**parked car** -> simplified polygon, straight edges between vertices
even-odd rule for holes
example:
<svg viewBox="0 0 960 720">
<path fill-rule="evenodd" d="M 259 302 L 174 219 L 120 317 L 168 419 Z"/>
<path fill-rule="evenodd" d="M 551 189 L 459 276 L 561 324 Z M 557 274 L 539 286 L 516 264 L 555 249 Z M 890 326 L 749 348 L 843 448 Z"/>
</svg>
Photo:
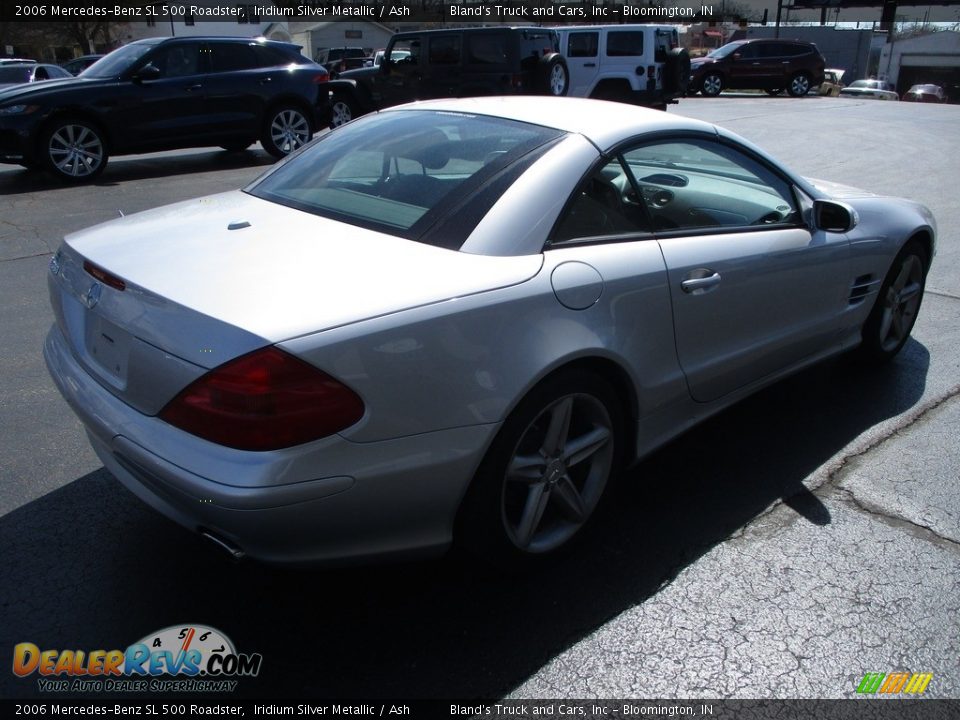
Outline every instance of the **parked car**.
<svg viewBox="0 0 960 720">
<path fill-rule="evenodd" d="M 826 69 L 824 72 L 824 81 L 819 85 L 818 94 L 822 96 L 826 96 L 835 97 L 839 96 L 840 91 L 844 86 L 842 79 L 846 71 L 842 69 Z"/>
<path fill-rule="evenodd" d="M 905 101 L 936 103 L 945 103 L 947 100 L 946 94 L 943 88 L 934 84 L 920 84 L 911 86 L 909 90 L 900 98 Z"/>
<path fill-rule="evenodd" d="M 567 95 L 619 101 L 663 109 L 685 93 L 690 76 L 690 60 L 687 51 L 680 47 L 677 27 L 669 25 L 617 25 L 565 26 L 556 28 L 560 38 L 560 50 L 566 60 L 570 76 L 570 87 Z"/>
<path fill-rule="evenodd" d="M 893 85 L 887 82 L 873 79 L 860 79 L 841 89 L 839 97 L 854 97 L 864 99 L 891 100 L 899 100 L 899 97 L 895 90 Z"/>
<path fill-rule="evenodd" d="M 556 30 L 537 27 L 465 27 L 441 30 L 399 33 L 391 38 L 380 65 L 341 73 L 329 86 L 331 93 L 331 126 L 336 127 L 368 112 L 419 99 L 492 95 L 536 94 L 560 96 L 567 94 L 569 83 L 568 66 L 559 51 L 559 40 Z"/>
<path fill-rule="evenodd" d="M 17 58 L 11 57 L 9 58 L 0 58 L 0 66 L 14 64 L 37 63 L 38 61 L 33 59 L 23 58 Z"/>
<path fill-rule="evenodd" d="M 100 59 L 78 77 L 0 91 L 0 161 L 41 166 L 63 181 L 88 181 L 102 172 L 110 156 L 178 148 L 217 145 L 229 150 L 241 150 L 259 139 L 265 150 L 279 158 L 309 142 L 317 125 L 318 102 L 327 98 L 321 91 L 329 77 L 325 69 L 300 55 L 296 45 L 259 39 L 210 37 L 180 37 L 142 39 L 120 48 Z"/>
<path fill-rule="evenodd" d="M 298 563 L 441 550 L 453 543 L 508 564 L 543 557 L 569 545 L 592 518 L 617 469 L 647 454 L 703 418 L 817 360 L 856 348 L 865 361 L 889 361 L 905 345 L 919 310 L 937 233 L 932 213 L 920 204 L 800 177 L 733 133 L 706 123 L 625 104 L 573 98 L 501 97 L 438 100 L 388 109 L 332 131 L 242 189 L 128 216 L 67 236 L 51 261 L 47 280 L 56 321 L 44 343 L 47 366 L 107 469 L 146 503 L 239 556 Z"/>
<path fill-rule="evenodd" d="M 323 65 L 332 75 L 348 70 L 367 66 L 367 53 L 362 47 L 342 47 L 340 48 L 325 48 L 318 51 L 315 58 L 318 63 Z"/>
<path fill-rule="evenodd" d="M 691 59 L 690 87 L 708 97 L 718 96 L 725 89 L 757 89 L 766 91 L 769 95 L 778 95 L 785 90 L 793 97 L 805 96 L 811 88 L 822 83 L 824 78 L 825 60 L 814 43 L 795 40 L 763 39 L 749 39 L 728 43 L 712 51 L 707 56 Z"/>
<path fill-rule="evenodd" d="M 103 54 L 95 54 L 91 55 L 86 55 L 75 58 L 60 65 L 72 75 L 78 75 L 84 70 L 92 65 L 104 56 Z"/>
<path fill-rule="evenodd" d="M 11 87 L 26 84 L 55 79 L 72 78 L 71 74 L 59 66 L 55 65 L 35 63 L 25 63 L 21 64 L 7 64 L 0 67 L 0 90 Z"/>
</svg>

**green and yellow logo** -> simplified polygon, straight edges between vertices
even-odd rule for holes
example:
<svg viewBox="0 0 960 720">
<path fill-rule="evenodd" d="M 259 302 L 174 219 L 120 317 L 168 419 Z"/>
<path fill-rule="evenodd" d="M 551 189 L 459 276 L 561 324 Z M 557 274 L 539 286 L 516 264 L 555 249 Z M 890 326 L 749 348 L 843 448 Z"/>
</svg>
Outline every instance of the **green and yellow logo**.
<svg viewBox="0 0 960 720">
<path fill-rule="evenodd" d="M 866 673 L 855 691 L 859 694 L 905 694 L 918 695 L 924 693 L 933 678 L 933 673 L 916 673 L 901 672 L 897 673 Z"/>
</svg>

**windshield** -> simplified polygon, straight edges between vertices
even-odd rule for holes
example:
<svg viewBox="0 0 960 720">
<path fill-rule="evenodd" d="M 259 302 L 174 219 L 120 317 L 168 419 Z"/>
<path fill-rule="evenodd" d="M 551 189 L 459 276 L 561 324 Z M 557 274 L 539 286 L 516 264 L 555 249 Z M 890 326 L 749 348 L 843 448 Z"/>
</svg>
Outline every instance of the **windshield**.
<svg viewBox="0 0 960 720">
<path fill-rule="evenodd" d="M 368 116 L 332 132 L 246 189 L 252 195 L 303 211 L 411 239 L 417 239 L 439 219 L 473 195 L 486 182 L 533 149 L 561 135 L 560 131 L 510 120 L 457 113 L 422 111 L 400 111 Z"/>
<path fill-rule="evenodd" d="M 163 38 L 159 38 L 156 42 L 136 43 L 119 48 L 101 58 L 83 72 L 84 77 L 117 77 L 121 75 L 137 61 L 156 46 Z"/>
<path fill-rule="evenodd" d="M 708 53 L 707 57 L 718 59 L 724 58 L 740 49 L 743 43 L 741 42 L 732 42 L 734 43 L 729 43 Z"/>
</svg>

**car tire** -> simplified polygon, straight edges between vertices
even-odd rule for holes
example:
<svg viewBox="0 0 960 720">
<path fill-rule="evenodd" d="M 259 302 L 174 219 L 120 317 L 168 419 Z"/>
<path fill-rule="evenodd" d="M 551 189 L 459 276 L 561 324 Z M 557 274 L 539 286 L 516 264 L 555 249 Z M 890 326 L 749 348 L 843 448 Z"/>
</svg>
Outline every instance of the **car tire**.
<svg viewBox="0 0 960 720">
<path fill-rule="evenodd" d="M 765 89 L 765 93 L 772 97 L 778 96 L 783 93 L 783 88 L 776 88 L 774 89 Z"/>
<path fill-rule="evenodd" d="M 724 81 L 723 77 L 720 73 L 710 72 L 703 76 L 700 85 L 700 92 L 706 97 L 715 97 L 719 95 L 724 88 Z"/>
<path fill-rule="evenodd" d="M 688 88 L 691 69 L 691 64 L 688 51 L 684 48 L 672 48 L 667 55 L 663 83 L 665 93 L 671 96 L 682 95 Z"/>
<path fill-rule="evenodd" d="M 481 464 L 461 506 L 456 532 L 457 546 L 503 569 L 516 569 L 551 556 L 570 546 L 593 517 L 620 464 L 623 415 L 616 393 L 608 382 L 598 375 L 573 369 L 559 372 L 533 389 L 507 418 Z"/>
<path fill-rule="evenodd" d="M 538 71 L 538 88 L 541 93 L 553 96 L 566 96 L 569 89 L 569 71 L 565 60 L 558 54 L 553 54 L 542 57 Z"/>
<path fill-rule="evenodd" d="M 347 95 L 343 93 L 334 93 L 330 107 L 331 115 L 329 126 L 332 129 L 345 124 L 358 116 L 356 105 L 352 99 Z"/>
<path fill-rule="evenodd" d="M 861 359 L 874 364 L 887 362 L 897 355 L 909 338 L 922 302 L 929 260 L 925 247 L 918 240 L 910 240 L 901 249 L 891 266 L 880 289 L 873 308 L 863 327 L 862 334 L 862 343 L 857 352 Z"/>
<path fill-rule="evenodd" d="M 801 97 L 807 95 L 811 88 L 811 81 L 810 76 L 805 73 L 801 72 L 792 76 L 789 81 L 787 86 L 787 90 L 790 96 L 795 97 Z"/>
<path fill-rule="evenodd" d="M 283 158 L 308 142 L 312 137 L 312 125 L 309 119 L 302 109 L 295 105 L 282 105 L 272 109 L 268 112 L 264 122 L 260 141 L 264 149 L 271 155 L 277 158 Z"/>
<path fill-rule="evenodd" d="M 109 150 L 104 134 L 96 124 L 86 119 L 73 117 L 62 117 L 50 123 L 41 135 L 38 155 L 45 169 L 62 182 L 77 183 L 92 180 L 102 173 L 109 159 Z"/>
</svg>

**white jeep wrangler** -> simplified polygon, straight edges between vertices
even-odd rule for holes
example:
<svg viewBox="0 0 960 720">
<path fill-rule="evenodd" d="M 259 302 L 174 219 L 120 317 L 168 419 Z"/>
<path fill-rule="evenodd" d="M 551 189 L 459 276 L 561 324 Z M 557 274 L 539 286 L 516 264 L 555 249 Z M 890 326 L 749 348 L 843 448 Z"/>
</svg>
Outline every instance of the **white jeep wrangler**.
<svg viewBox="0 0 960 720">
<path fill-rule="evenodd" d="M 643 24 L 619 24 L 615 25 L 566 26 L 554 28 L 561 38 L 560 53 L 565 56 L 569 73 L 569 96 L 586 97 L 618 101 L 663 109 L 685 93 L 690 73 L 690 60 L 687 51 L 679 46 L 679 36 L 675 26 Z"/>
</svg>

